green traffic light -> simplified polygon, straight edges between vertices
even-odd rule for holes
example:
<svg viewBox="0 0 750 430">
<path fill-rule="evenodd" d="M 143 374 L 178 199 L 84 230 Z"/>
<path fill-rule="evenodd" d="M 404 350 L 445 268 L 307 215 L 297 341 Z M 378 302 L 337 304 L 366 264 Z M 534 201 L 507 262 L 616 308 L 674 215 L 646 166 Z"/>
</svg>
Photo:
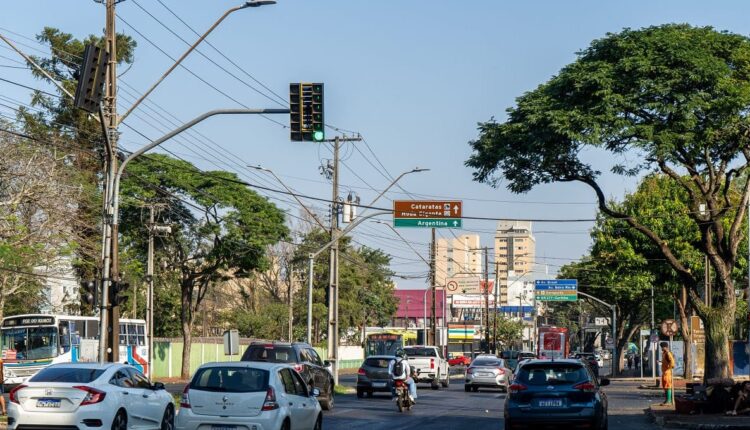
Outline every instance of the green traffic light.
<svg viewBox="0 0 750 430">
<path fill-rule="evenodd" d="M 315 131 L 313 134 L 313 140 L 316 141 L 320 141 L 324 140 L 324 132 L 322 131 Z"/>
</svg>

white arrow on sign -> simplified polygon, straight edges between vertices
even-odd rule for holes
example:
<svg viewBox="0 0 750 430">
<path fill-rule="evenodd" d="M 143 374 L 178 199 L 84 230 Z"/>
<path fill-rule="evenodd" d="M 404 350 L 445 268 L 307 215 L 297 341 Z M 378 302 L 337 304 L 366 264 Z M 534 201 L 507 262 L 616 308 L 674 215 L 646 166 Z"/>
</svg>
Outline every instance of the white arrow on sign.
<svg viewBox="0 0 750 430">
<path fill-rule="evenodd" d="M 459 209 L 458 205 L 454 205 L 453 209 L 455 214 L 458 214 Z"/>
<path fill-rule="evenodd" d="M 453 221 L 453 225 L 455 228 L 458 224 L 458 221 L 456 220 Z"/>
</svg>

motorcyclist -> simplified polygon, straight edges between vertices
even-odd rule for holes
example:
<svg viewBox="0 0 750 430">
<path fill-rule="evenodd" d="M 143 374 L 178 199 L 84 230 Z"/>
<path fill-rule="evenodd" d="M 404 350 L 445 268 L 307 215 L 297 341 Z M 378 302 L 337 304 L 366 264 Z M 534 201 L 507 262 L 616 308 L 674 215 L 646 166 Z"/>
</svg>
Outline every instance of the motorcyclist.
<svg viewBox="0 0 750 430">
<path fill-rule="evenodd" d="M 417 392 L 416 383 L 412 377 L 412 370 L 408 363 L 407 357 L 405 351 L 402 349 L 398 349 L 395 354 L 396 358 L 392 368 L 394 371 L 391 372 L 394 380 L 400 380 L 405 381 L 408 386 L 410 400 L 415 403 L 417 396 Z M 395 374 L 396 364 L 398 363 L 402 363 L 403 372 L 399 375 Z"/>
</svg>

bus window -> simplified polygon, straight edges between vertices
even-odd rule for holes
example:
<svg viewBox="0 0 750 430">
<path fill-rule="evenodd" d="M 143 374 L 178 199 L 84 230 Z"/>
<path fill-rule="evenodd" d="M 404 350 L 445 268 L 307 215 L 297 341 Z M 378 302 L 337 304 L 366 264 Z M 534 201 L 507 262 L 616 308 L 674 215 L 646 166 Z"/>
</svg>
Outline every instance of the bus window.
<svg viewBox="0 0 750 430">
<path fill-rule="evenodd" d="M 98 321 L 86 321 L 86 328 L 85 333 L 82 333 L 82 336 L 86 339 L 99 339 L 99 330 Z"/>
<path fill-rule="evenodd" d="M 70 321 L 59 321 L 59 331 L 60 347 L 63 353 L 69 352 L 70 348 Z"/>
<path fill-rule="evenodd" d="M 16 352 L 16 358 L 21 359 L 25 358 L 26 348 L 26 342 L 27 330 L 24 328 L 3 330 L 2 335 L 2 350 L 11 350 Z"/>
<path fill-rule="evenodd" d="M 119 338 L 119 344 L 122 345 L 127 345 L 128 343 L 127 328 L 127 324 L 123 323 L 120 323 Z"/>
<path fill-rule="evenodd" d="M 145 326 L 140 324 L 135 327 L 137 327 L 138 339 L 138 345 L 140 346 L 144 346 L 146 345 L 145 332 Z"/>
<path fill-rule="evenodd" d="M 137 329 L 135 324 L 127 324 L 128 338 L 128 345 L 134 345 L 138 344 L 138 338 Z"/>
</svg>

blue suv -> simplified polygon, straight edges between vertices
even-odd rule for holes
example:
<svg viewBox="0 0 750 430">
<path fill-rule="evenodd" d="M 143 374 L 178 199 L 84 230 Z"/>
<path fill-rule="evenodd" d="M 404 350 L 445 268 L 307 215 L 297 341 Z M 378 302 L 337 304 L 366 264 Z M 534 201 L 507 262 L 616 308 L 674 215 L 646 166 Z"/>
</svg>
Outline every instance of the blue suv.
<svg viewBox="0 0 750 430">
<path fill-rule="evenodd" d="M 608 379 L 599 380 L 590 368 L 579 360 L 570 359 L 560 360 L 529 360 L 521 362 L 505 400 L 504 417 L 506 430 L 525 428 L 531 426 L 535 428 L 548 426 L 558 428 L 566 424 L 574 428 L 581 427 L 598 430 L 606 430 L 608 426 L 607 409 L 607 395 L 601 390 L 602 386 L 610 385 Z"/>
</svg>

